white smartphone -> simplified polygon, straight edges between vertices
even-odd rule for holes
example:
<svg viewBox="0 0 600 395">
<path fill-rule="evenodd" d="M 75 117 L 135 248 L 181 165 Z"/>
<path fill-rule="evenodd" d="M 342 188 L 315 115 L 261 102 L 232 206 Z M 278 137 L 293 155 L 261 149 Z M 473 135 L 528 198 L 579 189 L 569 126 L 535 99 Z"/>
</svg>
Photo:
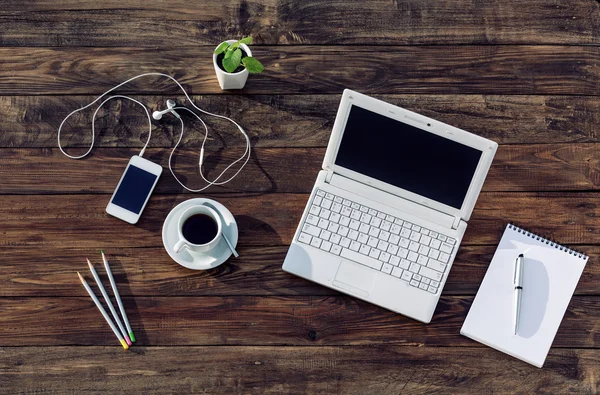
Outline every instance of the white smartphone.
<svg viewBox="0 0 600 395">
<path fill-rule="evenodd" d="M 136 155 L 131 158 L 106 208 L 107 213 L 132 224 L 136 224 L 140 217 L 162 172 L 161 166 Z"/>
</svg>

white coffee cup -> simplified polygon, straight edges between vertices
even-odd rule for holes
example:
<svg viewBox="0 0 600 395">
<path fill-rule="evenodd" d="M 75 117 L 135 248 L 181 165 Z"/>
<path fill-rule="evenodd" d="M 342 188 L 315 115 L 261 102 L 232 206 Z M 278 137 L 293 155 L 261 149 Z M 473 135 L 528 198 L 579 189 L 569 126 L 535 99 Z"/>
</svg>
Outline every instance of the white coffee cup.
<svg viewBox="0 0 600 395">
<path fill-rule="evenodd" d="M 190 207 L 183 212 L 178 222 L 178 233 L 179 241 L 175 244 L 173 248 L 176 253 L 179 253 L 183 248 L 187 248 L 189 250 L 197 252 L 206 252 L 212 249 L 220 242 L 222 229 L 222 223 L 219 214 L 212 208 L 202 205 L 197 205 Z M 205 215 L 211 218 L 215 223 L 217 227 L 217 231 L 214 238 L 209 242 L 202 244 L 195 244 L 186 239 L 183 233 L 183 228 L 186 221 L 191 217 L 198 214 Z"/>
</svg>

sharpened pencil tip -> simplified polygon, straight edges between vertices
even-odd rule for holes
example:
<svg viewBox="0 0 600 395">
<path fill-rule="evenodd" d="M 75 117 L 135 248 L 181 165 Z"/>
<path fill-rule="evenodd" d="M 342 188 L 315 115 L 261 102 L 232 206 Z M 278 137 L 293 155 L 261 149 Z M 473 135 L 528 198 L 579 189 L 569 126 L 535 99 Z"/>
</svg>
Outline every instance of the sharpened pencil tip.
<svg viewBox="0 0 600 395">
<path fill-rule="evenodd" d="M 88 258 L 86 258 L 86 260 L 88 264 L 90 267 L 91 269 L 92 265 Z"/>
<path fill-rule="evenodd" d="M 101 254 L 104 255 L 104 254 L 103 250 L 100 250 Z"/>
<path fill-rule="evenodd" d="M 83 281 L 84 280 L 80 273 L 78 271 L 77 274 L 80 280 Z"/>
</svg>

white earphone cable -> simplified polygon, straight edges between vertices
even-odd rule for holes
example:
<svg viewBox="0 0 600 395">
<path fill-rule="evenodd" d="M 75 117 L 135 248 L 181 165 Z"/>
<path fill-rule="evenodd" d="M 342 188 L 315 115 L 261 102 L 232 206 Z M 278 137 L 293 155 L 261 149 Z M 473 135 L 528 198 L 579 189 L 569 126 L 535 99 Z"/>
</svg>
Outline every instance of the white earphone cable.
<svg viewBox="0 0 600 395">
<path fill-rule="evenodd" d="M 182 119 L 178 117 L 181 123 L 181 130 L 180 137 L 170 153 L 168 162 L 170 172 L 176 180 L 182 187 L 191 192 L 200 192 L 213 185 L 223 185 L 229 182 L 238 175 L 250 159 L 251 151 L 251 143 L 249 137 L 241 126 L 232 119 L 222 115 L 212 113 L 204 110 L 195 105 L 181 84 L 173 77 L 167 74 L 154 72 L 137 75 L 127 80 L 106 91 L 89 104 L 73 111 L 67 115 L 59 125 L 57 138 L 60 151 L 66 156 L 72 159 L 80 159 L 86 157 L 93 149 L 95 137 L 95 119 L 98 112 L 103 105 L 110 100 L 116 98 L 121 98 L 129 100 L 141 105 L 144 109 L 148 118 L 149 124 L 149 134 L 146 142 L 139 155 L 143 156 L 151 137 L 152 124 L 150 115 L 146 107 L 140 102 L 130 97 L 122 95 L 114 95 L 109 97 L 102 101 L 94 113 L 92 119 L 92 139 L 89 149 L 84 154 L 77 156 L 68 154 L 63 148 L 61 142 L 61 130 L 67 120 L 76 113 L 87 109 L 109 93 L 134 80 L 147 76 L 162 76 L 168 78 L 177 84 L 184 94 L 186 98 L 195 109 L 207 115 L 228 120 L 236 126 L 245 138 L 246 142 L 246 148 L 243 155 L 229 165 L 212 181 L 207 180 L 202 171 L 204 148 L 208 134 L 208 128 L 202 119 L 195 113 L 188 108 L 184 107 L 177 107 L 172 109 L 188 111 L 200 120 L 205 129 L 205 133 L 200 152 L 199 165 L 200 174 L 203 180 L 209 184 L 202 188 L 194 190 L 187 187 L 178 179 L 173 170 L 171 164 L 171 160 L 174 153 L 182 139 L 184 130 L 184 124 Z M 217 182 L 230 168 L 244 159 L 244 162 L 240 167 L 231 177 L 224 181 Z"/>
</svg>

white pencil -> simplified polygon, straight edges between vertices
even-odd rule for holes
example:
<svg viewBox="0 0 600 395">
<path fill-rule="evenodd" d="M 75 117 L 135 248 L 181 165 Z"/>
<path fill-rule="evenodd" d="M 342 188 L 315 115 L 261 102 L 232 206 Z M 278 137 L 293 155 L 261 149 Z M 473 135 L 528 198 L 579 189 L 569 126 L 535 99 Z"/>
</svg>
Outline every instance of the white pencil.
<svg viewBox="0 0 600 395">
<path fill-rule="evenodd" d="M 110 311 L 121 332 L 122 335 L 128 345 L 131 346 L 132 344 L 114 307 L 108 295 L 105 290 L 99 277 L 96 271 L 90 261 L 86 258 L 88 264 L 91 272 L 93 276 Z"/>
<path fill-rule="evenodd" d="M 111 270 L 108 261 L 105 256 L 103 251 L 101 249 L 101 253 L 103 260 L 104 264 L 109 280 L 123 320 L 128 332 L 131 342 L 136 342 L 135 337 L 131 327 L 119 293 Z"/>
<path fill-rule="evenodd" d="M 122 336 L 118 330 L 115 326 L 105 310 L 95 295 L 90 287 L 78 271 L 77 274 L 80 280 L 90 296 L 102 314 L 106 321 L 108 323 L 112 330 L 119 340 L 124 349 L 127 350 L 129 347 Z"/>
</svg>

